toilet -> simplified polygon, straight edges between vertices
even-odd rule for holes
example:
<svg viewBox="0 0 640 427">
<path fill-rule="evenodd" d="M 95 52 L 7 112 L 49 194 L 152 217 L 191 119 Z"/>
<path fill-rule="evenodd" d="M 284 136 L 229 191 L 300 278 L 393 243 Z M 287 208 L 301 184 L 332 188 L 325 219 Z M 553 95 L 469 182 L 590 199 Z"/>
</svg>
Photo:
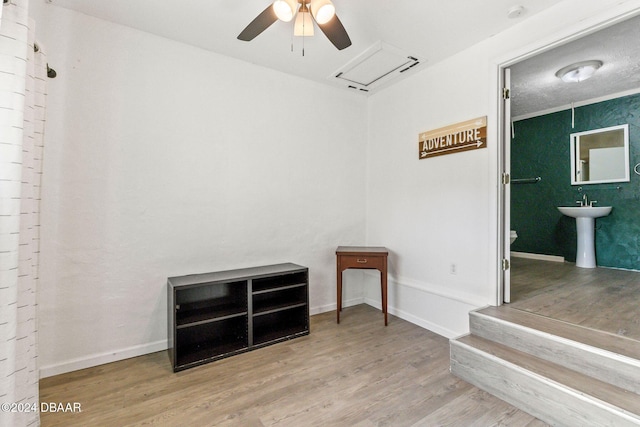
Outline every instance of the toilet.
<svg viewBox="0 0 640 427">
<path fill-rule="evenodd" d="M 514 244 L 513 243 L 516 239 L 518 236 L 517 237 L 517 232 L 514 230 L 510 230 L 510 244 Z"/>
</svg>

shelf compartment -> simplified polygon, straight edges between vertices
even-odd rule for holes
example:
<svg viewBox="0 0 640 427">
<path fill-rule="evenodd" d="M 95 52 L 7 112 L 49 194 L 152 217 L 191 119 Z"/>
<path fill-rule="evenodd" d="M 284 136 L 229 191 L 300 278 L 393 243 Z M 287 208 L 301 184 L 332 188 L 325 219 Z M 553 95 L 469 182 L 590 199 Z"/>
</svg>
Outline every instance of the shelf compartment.
<svg viewBox="0 0 640 427">
<path fill-rule="evenodd" d="M 293 309 L 294 308 L 303 307 L 307 305 L 306 303 L 299 303 L 293 305 L 289 303 L 284 304 L 276 305 L 271 306 L 267 309 L 258 312 L 254 311 L 253 315 L 254 317 L 274 313 L 280 311 Z"/>
<path fill-rule="evenodd" d="M 285 288 L 294 285 L 305 285 L 307 282 L 307 271 L 293 273 L 255 279 L 252 282 L 252 290 L 255 295 L 270 290 L 276 290 L 279 288 Z"/>
<path fill-rule="evenodd" d="M 296 286 L 294 287 L 287 287 L 280 290 L 269 292 L 261 292 L 252 296 L 253 300 L 253 314 L 256 315 L 262 314 L 266 312 L 271 312 L 301 306 L 307 304 L 307 286 Z"/>
<path fill-rule="evenodd" d="M 282 286 L 274 288 L 270 288 L 252 292 L 253 295 L 257 295 L 279 291 L 295 288 L 305 287 L 308 285 L 305 283 L 297 283 L 295 284 Z"/>
<path fill-rule="evenodd" d="M 259 345 L 290 339 L 297 336 L 309 334 L 308 315 L 308 308 L 306 304 L 301 306 L 253 317 L 253 345 Z"/>
<path fill-rule="evenodd" d="M 240 316 L 246 314 L 247 310 L 247 281 L 240 281 L 238 282 L 205 284 L 200 286 L 177 290 L 175 300 L 176 308 L 176 326 L 181 327 L 192 324 L 197 324 L 210 321 L 224 320 L 229 317 Z"/>
<path fill-rule="evenodd" d="M 217 360 L 235 355 L 243 352 L 248 351 L 248 346 L 235 343 L 229 343 L 224 345 L 215 345 L 209 346 L 203 345 L 199 346 L 187 347 L 178 355 L 176 365 L 174 372 Z"/>
<path fill-rule="evenodd" d="M 211 304 L 205 301 L 200 306 L 187 309 L 181 308 L 176 310 L 176 327 L 179 329 L 205 323 L 220 321 L 235 317 L 246 316 L 248 312 L 245 306 L 240 306 L 236 304 Z"/>
<path fill-rule="evenodd" d="M 176 340 L 176 367 L 184 367 L 199 362 L 204 362 L 229 356 L 243 350 L 248 349 L 248 320 L 247 315 L 181 328 Z"/>
</svg>

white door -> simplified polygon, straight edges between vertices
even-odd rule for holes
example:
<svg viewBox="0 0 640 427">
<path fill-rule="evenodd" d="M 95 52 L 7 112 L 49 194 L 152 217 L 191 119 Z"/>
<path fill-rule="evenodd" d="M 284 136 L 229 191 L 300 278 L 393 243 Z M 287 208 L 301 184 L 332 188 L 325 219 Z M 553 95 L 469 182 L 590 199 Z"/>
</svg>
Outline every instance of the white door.
<svg viewBox="0 0 640 427">
<path fill-rule="evenodd" d="M 506 68 L 503 71 L 503 76 L 502 117 L 503 121 L 502 125 L 501 140 L 501 187 L 501 228 L 499 245 L 501 257 L 502 297 L 498 304 L 511 302 L 510 275 L 510 150 L 512 133 L 512 129 L 510 103 L 510 69 Z"/>
</svg>

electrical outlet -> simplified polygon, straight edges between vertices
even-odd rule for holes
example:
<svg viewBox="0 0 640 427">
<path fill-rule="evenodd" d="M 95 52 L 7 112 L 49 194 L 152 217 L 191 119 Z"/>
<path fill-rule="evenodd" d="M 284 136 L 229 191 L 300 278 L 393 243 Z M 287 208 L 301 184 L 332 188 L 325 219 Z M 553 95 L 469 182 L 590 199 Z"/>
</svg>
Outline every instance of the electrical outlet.
<svg viewBox="0 0 640 427">
<path fill-rule="evenodd" d="M 451 263 L 450 266 L 450 274 L 455 275 L 457 274 L 457 265 L 455 263 Z"/>
</svg>

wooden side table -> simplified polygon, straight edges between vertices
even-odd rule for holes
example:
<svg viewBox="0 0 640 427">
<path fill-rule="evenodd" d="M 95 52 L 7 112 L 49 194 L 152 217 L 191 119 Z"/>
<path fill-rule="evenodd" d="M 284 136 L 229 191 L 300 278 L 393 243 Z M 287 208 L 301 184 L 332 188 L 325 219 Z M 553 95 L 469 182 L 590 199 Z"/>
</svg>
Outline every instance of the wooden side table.
<svg viewBox="0 0 640 427">
<path fill-rule="evenodd" d="M 382 310 L 384 315 L 385 327 L 388 323 L 387 312 L 387 267 L 388 249 L 384 247 L 369 247 L 339 246 L 336 251 L 337 261 L 337 323 L 340 324 L 340 313 L 342 309 L 342 272 L 347 269 L 351 268 L 358 269 L 375 269 L 380 271 L 381 277 Z"/>
</svg>

